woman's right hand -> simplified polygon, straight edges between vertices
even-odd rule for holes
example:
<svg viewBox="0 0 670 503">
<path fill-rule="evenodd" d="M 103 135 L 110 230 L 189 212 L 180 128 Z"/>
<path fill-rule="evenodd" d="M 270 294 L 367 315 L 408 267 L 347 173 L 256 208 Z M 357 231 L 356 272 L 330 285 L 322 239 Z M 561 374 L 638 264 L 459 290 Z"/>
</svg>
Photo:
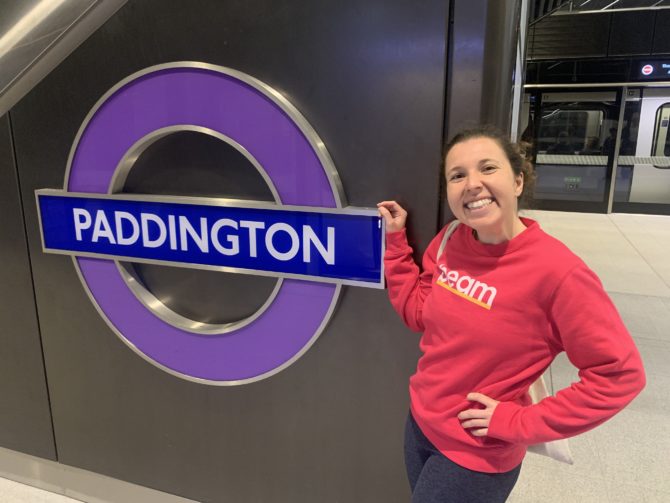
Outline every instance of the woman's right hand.
<svg viewBox="0 0 670 503">
<path fill-rule="evenodd" d="M 386 230 L 387 233 L 398 232 L 405 228 L 407 217 L 407 211 L 402 208 L 396 201 L 383 201 L 377 204 L 380 215 L 384 218 Z"/>
</svg>

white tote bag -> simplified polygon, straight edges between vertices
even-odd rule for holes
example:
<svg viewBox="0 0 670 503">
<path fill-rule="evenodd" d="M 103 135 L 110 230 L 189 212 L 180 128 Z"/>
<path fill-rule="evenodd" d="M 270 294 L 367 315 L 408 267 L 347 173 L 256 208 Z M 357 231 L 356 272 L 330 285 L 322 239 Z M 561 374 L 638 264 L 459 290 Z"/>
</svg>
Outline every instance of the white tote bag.
<svg viewBox="0 0 670 503">
<path fill-rule="evenodd" d="M 573 464 L 573 457 L 567 439 L 560 439 L 552 441 L 528 446 L 528 452 L 534 453 L 547 456 L 564 463 Z M 534 404 L 539 402 L 550 395 L 545 382 L 542 376 L 529 387 L 529 392 L 531 399 Z"/>
</svg>

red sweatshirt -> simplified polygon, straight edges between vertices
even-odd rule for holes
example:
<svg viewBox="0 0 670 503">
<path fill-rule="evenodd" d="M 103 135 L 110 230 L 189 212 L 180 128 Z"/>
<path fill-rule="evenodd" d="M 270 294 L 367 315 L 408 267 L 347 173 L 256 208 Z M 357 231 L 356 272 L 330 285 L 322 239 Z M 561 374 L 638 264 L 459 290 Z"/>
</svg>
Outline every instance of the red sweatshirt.
<svg viewBox="0 0 670 503">
<path fill-rule="evenodd" d="M 524 218 L 525 230 L 510 241 L 495 245 L 482 244 L 473 237 L 471 228 L 461 224 L 454 232 L 437 264 L 435 257 L 446 227 L 431 242 L 424 256 L 422 273 L 413 261 L 404 231 L 388 234 L 385 261 L 387 284 L 392 305 L 412 330 L 423 332 L 419 346 L 423 354 L 410 381 L 411 412 L 423 433 L 449 459 L 469 469 L 490 473 L 510 471 L 522 461 L 527 445 L 576 435 L 602 423 L 627 405 L 644 387 L 645 377 L 640 356 L 618 313 L 595 274 L 563 244 L 545 233 L 535 221 Z M 527 389 L 547 368 L 558 353 L 563 351 L 579 370 L 580 381 L 535 405 L 531 404 Z M 477 405 L 465 399 L 469 392 L 479 392 L 500 401 L 491 419 L 488 437 L 476 437 L 461 426 L 456 414 Z"/>
</svg>

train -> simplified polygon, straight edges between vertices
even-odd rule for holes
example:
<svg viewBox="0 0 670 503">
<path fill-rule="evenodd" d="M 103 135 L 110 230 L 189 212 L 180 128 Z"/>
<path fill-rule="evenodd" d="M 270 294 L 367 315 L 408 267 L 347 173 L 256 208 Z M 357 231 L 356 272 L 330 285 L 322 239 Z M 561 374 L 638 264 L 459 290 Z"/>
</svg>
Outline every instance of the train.
<svg viewBox="0 0 670 503">
<path fill-rule="evenodd" d="M 535 200 L 564 201 L 568 209 L 571 201 L 606 203 L 610 196 L 611 174 L 616 163 L 615 185 L 612 194 L 614 203 L 666 204 L 670 199 L 670 110 L 670 88 L 658 87 L 634 87 L 605 90 L 579 89 L 558 89 L 554 90 L 526 89 L 521 112 L 521 139 L 531 143 L 537 174 Z"/>
</svg>

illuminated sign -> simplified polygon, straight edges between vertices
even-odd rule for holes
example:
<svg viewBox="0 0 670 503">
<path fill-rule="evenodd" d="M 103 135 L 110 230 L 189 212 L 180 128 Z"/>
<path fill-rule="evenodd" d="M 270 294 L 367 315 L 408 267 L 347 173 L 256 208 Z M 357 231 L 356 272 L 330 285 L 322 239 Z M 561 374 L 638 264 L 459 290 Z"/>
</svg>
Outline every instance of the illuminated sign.
<svg viewBox="0 0 670 503">
<path fill-rule="evenodd" d="M 182 62 L 153 66 L 130 76 L 109 90 L 90 111 L 77 135 L 70 153 L 63 190 L 45 189 L 36 191 L 44 252 L 72 254 L 76 270 L 94 305 L 108 325 L 131 349 L 151 363 L 172 374 L 192 381 L 220 385 L 242 384 L 266 378 L 289 366 L 305 353 L 323 331 L 333 313 L 343 284 L 382 288 L 383 227 L 375 209 L 350 208 L 346 204 L 338 174 L 325 147 L 305 118 L 280 94 L 253 77 L 234 70 L 202 63 Z M 123 194 L 124 182 L 140 154 L 160 138 L 182 131 L 194 131 L 215 137 L 238 150 L 259 171 L 273 195 L 274 203 L 171 196 Z M 276 276 L 276 285 L 269 298 L 252 316 L 219 326 L 185 318 L 160 301 L 121 265 L 121 260 Z"/>
<path fill-rule="evenodd" d="M 382 236 L 381 223 L 377 210 L 325 211 L 307 207 L 301 208 L 225 200 L 177 197 L 168 198 L 155 196 L 148 200 L 142 196 L 128 195 L 92 196 L 58 191 L 42 190 L 37 193 L 45 251 L 80 256 L 98 257 L 235 272 L 240 272 L 341 283 L 360 286 L 383 287 L 381 245 Z"/>
<path fill-rule="evenodd" d="M 652 80 L 670 80 L 670 60 L 647 61 L 639 60 L 632 64 L 631 69 L 631 80 L 639 80 L 643 81 Z"/>
</svg>

